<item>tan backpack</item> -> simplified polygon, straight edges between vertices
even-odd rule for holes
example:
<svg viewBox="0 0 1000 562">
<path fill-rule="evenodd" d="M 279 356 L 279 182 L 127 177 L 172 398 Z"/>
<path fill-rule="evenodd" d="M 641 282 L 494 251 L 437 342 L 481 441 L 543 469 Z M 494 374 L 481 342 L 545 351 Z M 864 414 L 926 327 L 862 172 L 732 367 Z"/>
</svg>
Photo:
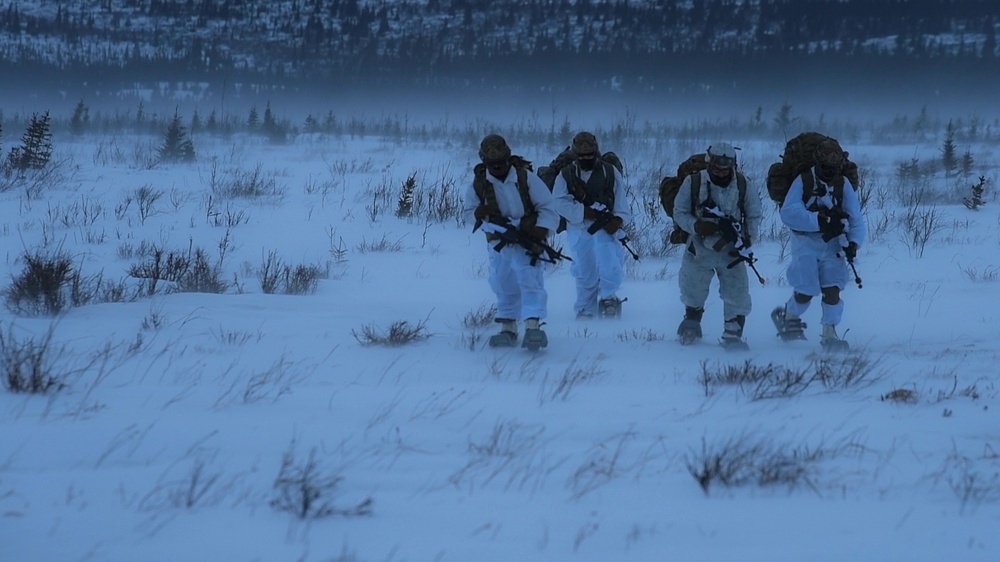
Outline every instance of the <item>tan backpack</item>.
<svg viewBox="0 0 1000 562">
<path fill-rule="evenodd" d="M 659 185 L 659 194 L 661 205 L 668 216 L 672 219 L 674 215 L 674 202 L 682 184 L 688 176 L 693 176 L 691 181 L 692 197 L 692 208 L 698 204 L 697 195 L 700 191 L 700 172 L 708 167 L 707 153 L 699 153 L 691 156 L 679 165 L 676 176 L 667 176 L 662 179 Z M 747 187 L 745 175 L 734 170 L 736 174 L 737 187 L 739 191 L 739 205 L 742 214 Z M 675 224 L 669 238 L 670 242 L 674 244 L 685 244 L 690 235 Z"/>
<path fill-rule="evenodd" d="M 766 181 L 769 197 L 781 206 L 793 181 L 804 172 L 815 165 L 814 156 L 818 145 L 827 140 L 832 141 L 843 153 L 845 162 L 842 172 L 842 176 L 834 182 L 834 187 L 838 190 L 843 190 L 843 178 L 847 178 L 856 189 L 859 185 L 859 174 L 857 165 L 848 159 L 849 153 L 843 150 L 835 139 L 817 132 L 804 132 L 787 141 L 780 162 L 773 163 L 768 170 Z M 811 183 L 803 191 L 804 200 L 809 197 L 812 188 Z M 812 182 L 812 174 L 807 174 L 802 177 L 804 182 Z"/>
</svg>

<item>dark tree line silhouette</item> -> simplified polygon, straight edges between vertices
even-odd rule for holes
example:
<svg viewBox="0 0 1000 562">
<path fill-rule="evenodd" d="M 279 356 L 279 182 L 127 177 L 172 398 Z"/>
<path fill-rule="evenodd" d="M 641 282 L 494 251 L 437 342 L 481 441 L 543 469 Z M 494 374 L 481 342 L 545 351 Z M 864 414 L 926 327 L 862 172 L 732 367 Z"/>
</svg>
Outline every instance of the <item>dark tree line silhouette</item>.
<svg viewBox="0 0 1000 562">
<path fill-rule="evenodd" d="M 92 82 L 228 78 L 251 82 L 307 82 L 346 85 L 368 84 L 451 85 L 501 78 L 553 83 L 595 67 L 647 86 L 681 87 L 692 82 L 684 75 L 696 72 L 725 81 L 736 71 L 753 77 L 781 65 L 833 64 L 835 69 L 913 68 L 978 73 L 1000 71 L 996 32 L 1000 19 L 995 0 L 796 0 L 657 2 L 578 0 L 442 0 L 363 3 L 356 0 L 294 0 L 280 3 L 261 0 L 67 0 L 53 11 L 32 11 L 12 1 L 0 10 L 0 72 L 36 76 L 41 81 L 78 79 L 77 70 Z"/>
</svg>

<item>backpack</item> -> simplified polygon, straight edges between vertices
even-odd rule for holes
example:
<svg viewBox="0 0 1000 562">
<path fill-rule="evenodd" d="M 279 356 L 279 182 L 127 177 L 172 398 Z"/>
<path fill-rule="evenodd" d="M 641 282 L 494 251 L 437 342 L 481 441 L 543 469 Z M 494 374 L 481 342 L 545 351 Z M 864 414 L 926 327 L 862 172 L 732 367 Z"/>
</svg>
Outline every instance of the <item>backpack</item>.
<svg viewBox="0 0 1000 562">
<path fill-rule="evenodd" d="M 692 155 L 678 166 L 677 172 L 676 176 L 667 176 L 662 179 L 659 185 L 659 195 L 661 203 L 668 217 L 673 218 L 674 204 L 677 194 L 681 185 L 687 176 L 701 171 L 709 167 L 705 153 L 701 153 Z"/>
<path fill-rule="evenodd" d="M 554 183 L 560 172 L 564 167 L 570 164 L 576 159 L 571 147 L 567 147 L 551 161 L 549 165 L 540 167 L 537 174 L 548 187 L 551 191 L 554 187 Z M 623 163 L 616 153 L 609 151 L 599 154 L 599 160 L 612 164 L 620 173 L 624 174 Z"/>
<path fill-rule="evenodd" d="M 859 176 L 857 164 L 848 159 L 849 153 L 842 150 L 836 139 L 816 132 L 804 132 L 787 141 L 780 162 L 772 163 L 767 172 L 766 183 L 769 197 L 780 206 L 783 202 L 792 183 L 798 176 L 802 175 L 804 184 L 803 196 L 804 200 L 808 198 L 812 191 L 813 174 L 802 174 L 814 166 L 814 154 L 817 146 L 823 141 L 832 140 L 844 154 L 845 163 L 842 172 L 842 176 L 836 179 L 833 186 L 838 192 L 843 190 L 843 178 L 847 178 L 856 188 L 859 184 Z"/>
<path fill-rule="evenodd" d="M 694 212 L 700 190 L 700 172 L 708 167 L 707 153 L 699 153 L 691 156 L 679 165 L 676 176 L 667 176 L 662 179 L 659 185 L 659 195 L 662 206 L 669 218 L 673 219 L 674 213 L 674 202 L 681 186 L 687 177 L 691 175 L 692 203 L 692 212 Z M 745 175 L 734 170 L 736 177 L 739 194 L 739 205 L 742 215 L 747 187 Z M 674 227 L 668 238 L 672 244 L 685 244 L 688 240 L 689 234 L 674 223 Z"/>
<path fill-rule="evenodd" d="M 561 171 L 575 160 L 575 155 L 570 147 L 566 147 L 548 166 L 540 167 L 537 174 L 552 192 L 556 179 Z M 624 173 L 623 164 L 620 158 L 612 150 L 598 155 L 599 160 L 610 164 L 616 168 L 620 173 Z M 565 231 L 567 227 L 567 222 L 564 217 L 560 217 L 560 221 L 556 233 Z"/>
<path fill-rule="evenodd" d="M 520 222 L 521 230 L 526 231 L 535 226 L 537 219 L 537 212 L 530 196 L 530 190 L 526 174 L 533 171 L 532 163 L 519 155 L 511 155 L 510 162 L 517 178 L 516 183 L 525 213 Z M 479 163 L 474 166 L 473 188 L 481 203 L 489 207 L 491 212 L 500 215 L 500 210 L 496 198 L 494 186 L 486 177 L 487 171 L 486 164 Z M 487 232 L 487 239 L 491 239 L 491 234 Z"/>
</svg>

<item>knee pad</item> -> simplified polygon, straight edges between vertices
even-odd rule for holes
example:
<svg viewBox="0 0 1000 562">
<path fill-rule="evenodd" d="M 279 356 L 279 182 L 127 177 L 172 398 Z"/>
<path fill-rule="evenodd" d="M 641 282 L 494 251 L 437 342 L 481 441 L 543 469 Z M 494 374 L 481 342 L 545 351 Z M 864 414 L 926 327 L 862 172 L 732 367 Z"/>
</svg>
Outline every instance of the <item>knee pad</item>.
<svg viewBox="0 0 1000 562">
<path fill-rule="evenodd" d="M 813 297 L 812 296 L 796 292 L 793 294 L 795 301 L 801 304 L 809 303 Z"/>
<path fill-rule="evenodd" d="M 825 304 L 834 305 L 838 304 L 840 301 L 840 289 L 837 287 L 826 287 L 822 289 L 822 300 Z"/>
</svg>

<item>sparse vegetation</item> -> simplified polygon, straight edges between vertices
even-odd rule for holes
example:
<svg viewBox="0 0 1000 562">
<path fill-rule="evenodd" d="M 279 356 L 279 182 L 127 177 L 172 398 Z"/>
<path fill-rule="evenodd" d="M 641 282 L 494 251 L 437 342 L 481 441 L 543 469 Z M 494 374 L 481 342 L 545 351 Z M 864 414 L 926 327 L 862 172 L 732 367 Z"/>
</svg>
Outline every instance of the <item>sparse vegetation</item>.
<svg viewBox="0 0 1000 562">
<path fill-rule="evenodd" d="M 290 513 L 299 520 L 314 520 L 333 516 L 354 517 L 372 515 L 374 501 L 370 496 L 350 507 L 339 507 L 335 502 L 335 495 L 343 479 L 341 475 L 321 466 L 318 456 L 318 449 L 313 448 L 306 459 L 299 459 L 295 452 L 295 442 L 284 455 L 274 485 L 274 497 L 269 504 L 276 510 Z"/>
<path fill-rule="evenodd" d="M 363 326 L 360 330 L 352 330 L 351 333 L 358 342 L 365 346 L 377 345 L 390 346 L 400 346 L 425 340 L 432 336 L 427 330 L 425 320 L 414 323 L 404 320 L 393 321 L 385 330 L 371 324 Z"/>
<path fill-rule="evenodd" d="M 755 526 L 747 550 L 808 535 L 789 552 L 848 553 L 835 525 L 805 528 L 812 520 L 836 521 L 846 498 L 859 513 L 893 498 L 935 505 L 918 518 L 873 516 L 845 523 L 864 545 L 902 531 L 917 539 L 892 546 L 902 558 L 989 550 L 1000 443 L 984 430 L 1000 396 L 989 367 L 997 349 L 989 292 L 997 278 L 997 223 L 989 206 L 972 213 L 956 200 L 982 174 L 988 200 L 996 173 L 996 124 L 928 115 L 882 126 L 788 111 L 793 128 L 827 123 L 864 169 L 869 238 L 857 258 L 865 289 L 845 288 L 844 327 L 852 352 L 818 353 L 819 298 L 809 312 L 806 342 L 776 340 L 765 312 L 789 293 L 782 266 L 791 242 L 772 205 L 754 247 L 769 285 L 756 288 L 746 333 L 751 352 L 731 355 L 714 344 L 721 327 L 719 302 L 706 312 L 704 341 L 687 348 L 675 343 L 678 270 L 685 247 L 663 243 L 668 222 L 649 192 L 664 166 L 722 136 L 741 140 L 740 163 L 760 175 L 781 147 L 774 134 L 781 103 L 729 121 L 692 116 L 686 125 L 636 120 L 595 124 L 599 136 L 629 159 L 628 196 L 636 221 L 628 230 L 643 259 L 626 259 L 623 318 L 574 321 L 569 266 L 545 268 L 550 347 L 534 352 L 485 345 L 498 326 L 487 267 L 495 253 L 459 214 L 482 129 L 505 130 L 516 150 L 544 162 L 585 121 L 577 114 L 528 115 L 516 123 L 418 122 L 414 116 L 321 113 L 279 141 L 266 135 L 267 123 L 282 125 L 282 100 L 275 98 L 250 132 L 245 111 L 268 92 L 231 91 L 224 108 L 202 104 L 189 129 L 200 150 L 194 163 L 168 166 L 157 163 L 157 147 L 174 111 L 162 114 L 159 94 L 116 115 L 92 108 L 84 134 L 70 136 L 72 102 L 51 119 L 58 148 L 46 168 L 0 178 L 7 213 L 0 222 L 0 239 L 7 244 L 5 295 L 18 326 L 0 333 L 1 415 L 0 506 L 5 531 L 49 539 L 31 542 L 34 557 L 113 560 L 142 549 L 179 560 L 199 557 L 186 533 L 194 522 L 237 558 L 361 560 L 432 559 L 516 551 L 538 559 L 641 558 L 650 552 L 675 555 L 666 521 L 620 499 L 676 503 L 705 557 L 716 558 L 747 521 L 735 515 L 767 502 L 773 521 Z M 343 543 L 342 527 L 381 537 L 417 514 L 434 512 L 418 542 L 405 533 L 381 546 Z M 939 147 L 951 120 L 959 153 L 968 145 L 976 156 L 971 176 L 944 170 Z M 907 253 L 904 218 L 934 209 L 943 229 Z M 890 152 L 917 163 L 903 182 L 876 142 L 897 143 Z M 53 282 L 37 282 L 19 248 L 41 261 Z M 251 514 L 261 539 L 239 542 L 241 515 Z M 4 114 L 4 129 L 21 131 L 31 114 Z M 445 311 L 443 323 L 421 319 L 421 310 Z M 522 517 L 529 503 L 540 517 Z"/>
</svg>

